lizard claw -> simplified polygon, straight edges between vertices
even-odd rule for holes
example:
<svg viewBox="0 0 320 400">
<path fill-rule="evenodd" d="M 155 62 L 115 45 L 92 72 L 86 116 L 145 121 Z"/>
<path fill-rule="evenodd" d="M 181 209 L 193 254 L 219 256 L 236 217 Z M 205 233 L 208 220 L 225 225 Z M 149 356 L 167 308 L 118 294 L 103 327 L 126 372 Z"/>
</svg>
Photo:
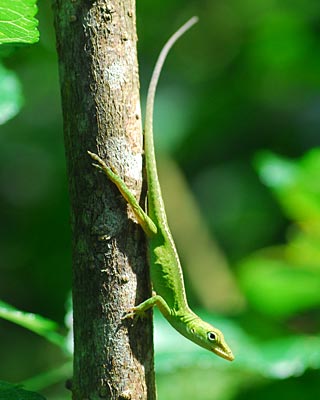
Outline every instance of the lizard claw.
<svg viewBox="0 0 320 400">
<path fill-rule="evenodd" d="M 103 171 L 102 167 L 98 164 L 92 163 L 92 166 L 102 171 Z"/>
<path fill-rule="evenodd" d="M 106 167 L 106 165 L 104 161 L 96 154 L 88 150 L 87 152 L 90 157 L 95 161 L 99 163 L 97 164 L 91 164 L 94 166 L 99 168 Z"/>
<path fill-rule="evenodd" d="M 97 154 L 90 152 L 92 151 L 87 151 L 87 152 L 92 159 L 98 163 L 92 163 L 93 166 L 98 169 L 104 172 L 110 177 L 110 170 L 113 174 L 118 175 L 119 175 L 115 167 L 111 164 L 108 167 L 104 160 L 102 160 Z"/>
</svg>

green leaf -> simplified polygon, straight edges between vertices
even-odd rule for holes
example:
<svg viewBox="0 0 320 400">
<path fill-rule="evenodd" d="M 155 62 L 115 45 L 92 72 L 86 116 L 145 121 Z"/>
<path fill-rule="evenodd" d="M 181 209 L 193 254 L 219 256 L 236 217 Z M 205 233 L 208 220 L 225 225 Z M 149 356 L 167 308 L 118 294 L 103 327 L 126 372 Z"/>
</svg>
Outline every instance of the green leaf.
<svg viewBox="0 0 320 400">
<path fill-rule="evenodd" d="M 34 17 L 37 12 L 36 0 L 0 0 L 0 44 L 9 43 L 36 43 L 39 39 L 39 32 L 37 28 L 38 22 Z"/>
<path fill-rule="evenodd" d="M 0 301 L 0 317 L 23 327 L 45 338 L 49 341 L 55 344 L 64 349 L 66 345 L 66 341 L 65 337 L 58 333 L 58 325 L 53 321 L 36 314 L 24 312 L 19 310 L 4 302 Z"/>
<path fill-rule="evenodd" d="M 297 177 L 299 173 L 299 169 L 297 165 L 293 162 L 284 158 L 278 156 L 270 152 L 263 152 L 258 154 L 256 158 L 256 163 L 259 174 L 261 179 L 263 183 L 271 188 L 280 190 L 291 186 L 295 184 Z"/>
<path fill-rule="evenodd" d="M 273 192 L 281 204 L 288 217 L 298 222 L 303 221 L 303 226 L 308 226 L 308 230 L 312 229 L 320 232 L 320 148 L 315 148 L 304 155 L 301 159 L 295 160 L 286 159 L 269 152 L 265 152 L 261 153 L 256 157 L 255 164 L 261 179 Z"/>
<path fill-rule="evenodd" d="M 46 389 L 50 386 L 58 384 L 64 381 L 68 378 L 72 376 L 73 370 L 73 362 L 74 361 L 70 360 L 48 371 L 42 372 L 37 375 L 31 377 L 20 382 L 25 388 L 32 390 L 36 390 L 38 391 Z"/>
<path fill-rule="evenodd" d="M 252 307 L 266 314 L 276 317 L 288 317 L 294 314 L 320 306 L 320 266 L 319 262 L 320 252 L 319 244 L 320 236 L 320 148 L 315 148 L 297 160 L 286 159 L 269 152 L 260 153 L 255 161 L 261 180 L 270 188 L 286 214 L 294 222 L 288 233 L 288 243 L 281 246 L 266 249 L 247 258 L 240 263 L 239 274 L 239 281 Z"/>
<path fill-rule="evenodd" d="M 0 381 L 0 399 L 3 400 L 45 400 L 45 397 L 37 393 L 24 390 L 20 386 L 9 383 L 8 382 Z"/>
<path fill-rule="evenodd" d="M 15 73 L 6 69 L 0 63 L 0 125 L 3 124 L 16 115 L 20 110 L 23 103 L 23 99 L 21 86 L 19 81 Z"/>
<path fill-rule="evenodd" d="M 258 310 L 273 317 L 287 317 L 310 308 L 314 308 L 320 306 L 320 272 L 319 268 L 308 268 L 304 265 L 300 266 L 289 264 L 281 257 L 281 253 L 279 249 L 273 253 L 270 248 L 269 254 L 264 253 L 252 256 L 242 261 L 239 267 L 239 280 L 242 288 L 246 294 L 246 296 L 253 308 Z"/>
</svg>

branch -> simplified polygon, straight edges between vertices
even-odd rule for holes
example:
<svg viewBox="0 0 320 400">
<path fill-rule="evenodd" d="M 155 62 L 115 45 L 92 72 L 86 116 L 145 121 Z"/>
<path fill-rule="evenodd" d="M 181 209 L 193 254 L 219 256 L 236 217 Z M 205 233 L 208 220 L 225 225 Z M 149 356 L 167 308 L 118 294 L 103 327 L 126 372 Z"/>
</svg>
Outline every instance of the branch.
<svg viewBox="0 0 320 400">
<path fill-rule="evenodd" d="M 135 4 L 133 0 L 118 1 L 74 1 L 54 0 L 55 22 L 59 63 L 65 138 L 71 208 L 73 270 L 74 336 L 75 344 L 73 385 L 73 399 L 101 398 L 114 399 L 155 399 L 153 361 L 152 320 L 140 321 L 133 325 L 121 319 L 126 311 L 150 296 L 150 286 L 145 254 L 144 236 L 117 190 L 105 177 L 92 167 L 86 150 L 94 151 L 114 167 L 139 199 L 142 183 L 142 141 L 137 56 L 136 49 Z"/>
</svg>

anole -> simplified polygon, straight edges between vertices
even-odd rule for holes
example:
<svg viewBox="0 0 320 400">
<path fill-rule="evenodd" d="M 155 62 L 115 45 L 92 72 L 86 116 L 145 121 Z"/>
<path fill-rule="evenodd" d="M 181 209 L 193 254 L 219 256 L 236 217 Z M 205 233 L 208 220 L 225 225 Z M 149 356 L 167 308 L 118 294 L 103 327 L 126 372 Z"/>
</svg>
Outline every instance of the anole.
<svg viewBox="0 0 320 400">
<path fill-rule="evenodd" d="M 200 346 L 231 362 L 235 358 L 224 339 L 222 332 L 204 321 L 189 308 L 186 296 L 182 270 L 174 242 L 168 224 L 157 171 L 153 137 L 153 113 L 155 92 L 161 70 L 167 55 L 174 43 L 192 26 L 198 21 L 197 17 L 193 17 L 188 21 L 176 32 L 172 35 L 163 48 L 157 60 L 149 86 L 147 98 L 144 132 L 144 148 L 148 186 L 147 201 L 148 214 L 143 210 L 134 196 L 124 182 L 118 175 L 113 167 L 108 167 L 104 161 L 97 155 L 91 152 L 88 154 L 98 163 L 93 165 L 104 172 L 107 176 L 118 188 L 120 192 L 131 207 L 138 221 L 148 238 L 148 254 L 152 284 L 154 292 L 151 298 L 134 307 L 126 314 L 125 318 L 143 316 L 147 310 L 156 305 L 163 315 L 174 328 L 184 336 Z"/>
</svg>

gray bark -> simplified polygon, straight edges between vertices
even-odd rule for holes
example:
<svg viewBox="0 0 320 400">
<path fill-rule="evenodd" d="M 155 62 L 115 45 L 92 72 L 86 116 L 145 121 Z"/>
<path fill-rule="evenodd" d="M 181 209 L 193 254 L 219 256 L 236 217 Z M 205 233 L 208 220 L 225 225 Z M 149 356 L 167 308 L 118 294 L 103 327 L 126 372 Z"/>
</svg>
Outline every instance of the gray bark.
<svg viewBox="0 0 320 400">
<path fill-rule="evenodd" d="M 145 239 L 142 231 L 134 220 L 134 216 L 114 185 L 102 174 L 92 167 L 87 150 L 97 153 L 115 168 L 135 194 L 140 197 L 142 185 L 142 139 L 137 58 L 136 47 L 135 0 L 111 1 L 76 1 L 54 0 L 55 23 L 59 63 L 64 123 L 64 132 L 71 207 L 73 274 L 74 337 L 74 374 L 72 384 L 73 399 L 155 399 L 153 363 L 152 319 L 132 323 L 121 319 L 125 312 L 151 295 L 148 268 L 146 264 Z"/>
</svg>

